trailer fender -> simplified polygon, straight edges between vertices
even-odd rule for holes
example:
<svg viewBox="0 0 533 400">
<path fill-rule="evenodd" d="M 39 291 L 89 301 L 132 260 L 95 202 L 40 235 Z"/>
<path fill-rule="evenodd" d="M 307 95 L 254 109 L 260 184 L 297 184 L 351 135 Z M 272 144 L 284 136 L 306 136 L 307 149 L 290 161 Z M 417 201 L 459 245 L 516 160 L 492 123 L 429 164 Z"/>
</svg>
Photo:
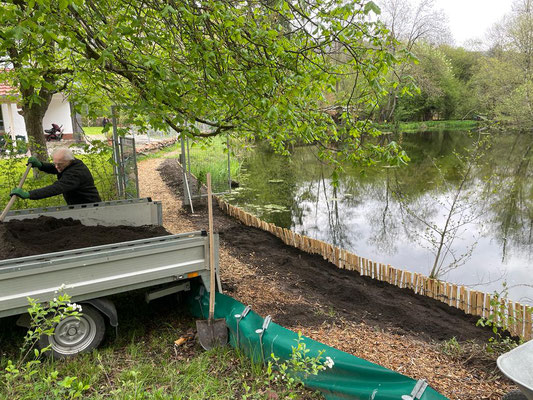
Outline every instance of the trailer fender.
<svg viewBox="0 0 533 400">
<path fill-rule="evenodd" d="M 118 325 L 118 316 L 116 308 L 113 302 L 106 298 L 95 298 L 97 299 L 92 299 L 79 302 L 81 304 L 89 304 L 91 305 L 107 317 L 109 320 L 110 325 L 116 328 Z"/>
</svg>

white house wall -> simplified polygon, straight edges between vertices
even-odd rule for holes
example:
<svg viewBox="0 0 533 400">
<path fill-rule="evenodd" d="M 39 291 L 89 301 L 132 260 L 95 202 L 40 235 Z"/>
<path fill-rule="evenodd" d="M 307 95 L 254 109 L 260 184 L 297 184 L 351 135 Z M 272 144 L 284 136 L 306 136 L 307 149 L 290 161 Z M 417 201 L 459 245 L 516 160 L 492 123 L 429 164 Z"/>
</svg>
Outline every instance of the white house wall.
<svg viewBox="0 0 533 400">
<path fill-rule="evenodd" d="M 18 112 L 17 104 L 13 103 L 2 103 L 1 106 L 4 124 L 5 128 L 5 132 L 13 137 L 17 136 L 22 136 L 27 137 L 24 119 Z"/>
<path fill-rule="evenodd" d="M 43 119 L 43 129 L 50 129 L 53 122 L 60 126 L 63 125 L 63 134 L 72 134 L 73 130 L 69 103 L 62 94 L 54 94 L 47 111 Z M 19 114 L 19 110 L 16 103 L 2 103 L 1 107 L 5 128 L 5 132 L 13 137 L 15 135 L 27 137 L 25 122 L 23 117 Z"/>
<path fill-rule="evenodd" d="M 5 103 L 1 104 L 0 105 L 0 112 L 2 116 L 3 123 L 5 130 L 5 132 L 9 132 L 9 121 L 7 115 L 8 117 L 8 104 L 3 104 Z"/>
<path fill-rule="evenodd" d="M 43 125 L 44 129 L 50 129 L 52 123 L 56 123 L 60 126 L 63 125 L 63 134 L 72 134 L 73 132 L 70 105 L 68 100 L 61 94 L 55 94 L 52 98 L 51 102 L 45 115 L 43 119 Z"/>
</svg>

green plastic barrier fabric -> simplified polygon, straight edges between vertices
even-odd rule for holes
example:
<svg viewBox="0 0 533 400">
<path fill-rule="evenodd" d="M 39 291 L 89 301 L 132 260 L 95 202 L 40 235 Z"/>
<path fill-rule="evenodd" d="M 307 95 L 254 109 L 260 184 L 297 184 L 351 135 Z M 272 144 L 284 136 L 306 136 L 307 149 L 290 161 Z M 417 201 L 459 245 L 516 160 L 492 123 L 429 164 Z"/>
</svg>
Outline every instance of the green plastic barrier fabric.
<svg viewBox="0 0 533 400">
<path fill-rule="evenodd" d="M 328 346 L 303 336 L 302 337 L 311 358 L 318 355 L 319 351 L 324 350 L 322 357 L 331 357 L 335 363 L 332 369 L 328 368 L 315 376 L 311 376 L 303 382 L 311 389 L 320 390 L 327 400 L 347 399 L 374 400 L 402 400 L 403 395 L 410 395 L 416 383 L 415 380 L 378 365 Z M 291 357 L 293 347 L 297 342 L 298 334 L 272 322 L 264 332 L 260 342 L 260 334 L 255 331 L 263 327 L 264 319 L 251 310 L 245 317 L 241 319 L 238 327 L 239 335 L 239 346 L 244 353 L 255 361 L 269 360 L 272 353 L 282 361 Z M 225 318 L 230 332 L 230 343 L 233 347 L 237 347 L 237 315 L 241 314 L 245 308 L 243 304 L 232 298 L 216 292 L 215 318 Z M 206 290 L 201 296 L 197 289 L 195 294 L 188 297 L 191 312 L 198 318 L 207 319 L 208 313 L 209 295 Z M 448 399 L 428 386 L 420 400 L 445 400 Z"/>
</svg>

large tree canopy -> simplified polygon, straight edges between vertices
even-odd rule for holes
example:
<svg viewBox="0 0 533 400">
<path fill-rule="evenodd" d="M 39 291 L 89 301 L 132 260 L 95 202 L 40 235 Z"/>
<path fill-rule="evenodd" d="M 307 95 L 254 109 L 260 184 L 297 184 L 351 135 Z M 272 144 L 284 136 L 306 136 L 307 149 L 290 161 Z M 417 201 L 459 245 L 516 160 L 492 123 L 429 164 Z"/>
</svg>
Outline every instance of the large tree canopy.
<svg viewBox="0 0 533 400">
<path fill-rule="evenodd" d="M 15 96 L 21 105 L 27 131 L 31 139 L 30 145 L 34 154 L 39 153 L 44 157 L 45 142 L 43 132 L 42 120 L 53 95 L 66 89 L 72 81 L 72 71 L 67 62 L 68 52 L 61 50 L 67 48 L 52 12 L 52 5 L 46 6 L 37 5 L 32 1 L 13 0 L 0 2 L 0 63 L 5 69 L 0 79 L 9 81 L 20 90 Z"/>
<path fill-rule="evenodd" d="M 127 112 L 143 123 L 156 127 L 169 126 L 190 135 L 206 135 L 197 129 L 195 123 L 201 122 L 212 127 L 211 136 L 225 132 L 250 138 L 268 140 L 275 149 L 282 151 L 292 142 L 320 143 L 323 157 L 361 162 L 373 162 L 382 158 L 395 163 L 405 158 L 394 143 L 377 145 L 367 137 L 376 134 L 359 112 L 374 108 L 387 90 L 386 74 L 398 60 L 389 50 L 393 44 L 386 29 L 369 14 L 380 12 L 373 2 L 330 0 L 302 1 L 254 1 L 132 0 L 98 1 L 40 0 L 25 2 L 15 0 L 2 3 L 14 12 L 7 19 L 3 35 L 20 36 L 20 18 L 31 22 L 21 29 L 27 43 L 32 36 L 47 44 L 34 49 L 32 56 L 18 64 L 23 68 L 33 68 L 42 61 L 49 62 L 45 56 L 49 51 L 59 56 L 74 75 L 70 91 L 79 97 L 84 93 L 103 92 L 114 103 L 128 105 Z M 341 80 L 351 82 L 351 90 L 337 94 L 335 84 Z M 332 105 L 342 112 L 340 125 L 326 112 Z M 42 75 L 33 78 L 37 89 L 44 87 Z"/>
</svg>

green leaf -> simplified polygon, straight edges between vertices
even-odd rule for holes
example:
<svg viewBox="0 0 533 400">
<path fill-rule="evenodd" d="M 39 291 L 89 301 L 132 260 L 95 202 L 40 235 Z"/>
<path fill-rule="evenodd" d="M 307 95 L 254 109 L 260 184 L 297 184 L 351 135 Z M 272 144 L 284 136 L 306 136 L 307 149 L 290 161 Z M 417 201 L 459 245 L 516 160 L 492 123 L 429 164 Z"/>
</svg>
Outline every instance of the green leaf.
<svg viewBox="0 0 533 400">
<path fill-rule="evenodd" d="M 367 2 L 364 7 L 364 13 L 366 14 L 370 14 L 368 13 L 373 12 L 377 15 L 380 15 L 381 13 L 379 6 L 372 1 Z"/>
</svg>

